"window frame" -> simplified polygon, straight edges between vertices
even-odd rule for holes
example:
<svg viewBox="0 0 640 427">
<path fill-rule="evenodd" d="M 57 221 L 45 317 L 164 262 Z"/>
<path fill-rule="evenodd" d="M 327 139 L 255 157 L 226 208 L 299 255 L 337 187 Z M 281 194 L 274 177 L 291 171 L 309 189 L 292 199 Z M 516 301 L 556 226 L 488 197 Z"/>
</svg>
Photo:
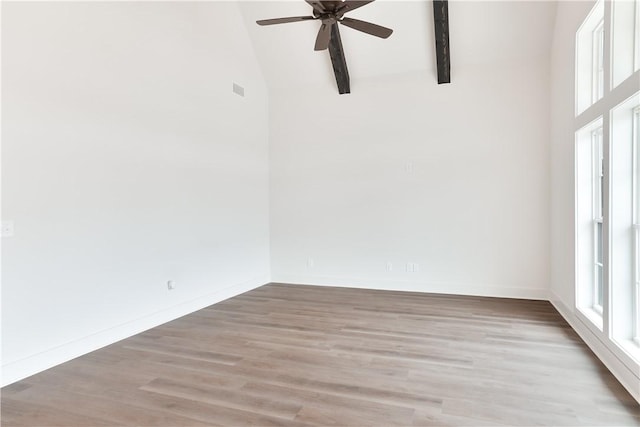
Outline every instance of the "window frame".
<svg viewBox="0 0 640 427">
<path fill-rule="evenodd" d="M 632 227 L 634 252 L 633 257 L 633 286 L 632 339 L 634 343 L 640 346 L 640 106 L 636 106 L 632 111 L 633 115 L 632 150 L 633 154 L 632 179 L 632 193 L 633 223 Z M 640 6 L 636 2 L 637 10 L 640 10 Z"/>
<path fill-rule="evenodd" d="M 606 59 L 604 54 L 607 48 L 606 44 L 608 39 L 607 32 L 607 24 L 605 20 L 605 0 L 597 0 L 590 12 L 578 29 L 576 33 L 575 46 L 575 116 L 577 117 L 594 105 L 598 100 L 602 98 L 607 90 L 604 80 L 601 85 L 603 93 L 602 97 L 598 97 L 599 93 L 598 87 L 596 84 L 600 80 L 594 77 L 599 74 L 595 59 L 598 43 L 594 44 L 594 37 L 596 33 L 601 27 L 603 28 L 602 63 L 603 67 Z M 603 69 L 603 77 L 606 77 L 606 69 Z"/>
<path fill-rule="evenodd" d="M 591 76 L 592 82 L 591 105 L 594 104 L 604 96 L 604 45 L 605 39 L 604 16 L 603 18 L 597 23 L 592 31 L 591 36 L 592 53 L 591 62 Z"/>
<path fill-rule="evenodd" d="M 634 0 L 635 10 L 634 35 L 634 65 L 633 69 L 636 71 L 640 69 L 640 0 Z"/>
<path fill-rule="evenodd" d="M 592 283 L 591 308 L 601 316 L 603 315 L 604 275 L 604 226 L 603 222 L 604 205 L 603 200 L 604 194 L 604 167 L 603 144 L 603 128 L 602 125 L 591 131 L 592 166 L 591 170 L 592 184 L 592 192 L 593 248 L 593 279 Z"/>
</svg>

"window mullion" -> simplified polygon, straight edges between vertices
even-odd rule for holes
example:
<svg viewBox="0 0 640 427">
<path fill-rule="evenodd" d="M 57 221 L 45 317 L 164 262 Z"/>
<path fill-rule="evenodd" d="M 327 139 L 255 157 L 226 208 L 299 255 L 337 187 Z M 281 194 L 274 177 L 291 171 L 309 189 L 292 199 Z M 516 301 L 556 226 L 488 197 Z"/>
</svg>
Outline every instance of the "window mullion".
<svg viewBox="0 0 640 427">
<path fill-rule="evenodd" d="M 632 196 L 633 246 L 634 250 L 633 257 L 633 295 L 632 299 L 633 303 L 632 312 L 632 337 L 635 343 L 640 345 L 640 105 L 633 110 L 632 147 L 632 155 L 633 159 L 632 172 Z M 640 4 L 636 3 L 636 12 L 640 13 Z M 640 24 L 639 19 L 636 24 Z"/>
</svg>

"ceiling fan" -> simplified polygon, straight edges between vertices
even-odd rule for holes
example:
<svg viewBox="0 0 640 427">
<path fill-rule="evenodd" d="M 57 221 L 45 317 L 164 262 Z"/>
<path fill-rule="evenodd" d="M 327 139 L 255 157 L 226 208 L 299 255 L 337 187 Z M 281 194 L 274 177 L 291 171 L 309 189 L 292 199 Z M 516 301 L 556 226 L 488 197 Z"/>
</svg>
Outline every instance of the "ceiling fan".
<svg viewBox="0 0 640 427">
<path fill-rule="evenodd" d="M 315 51 L 325 50 L 329 47 L 332 33 L 332 27 L 338 23 L 362 32 L 382 38 L 387 38 L 392 34 L 393 30 L 376 24 L 343 16 L 348 12 L 366 5 L 373 2 L 375 0 L 304 0 L 313 7 L 313 16 L 300 16 L 261 20 L 255 21 L 261 26 L 313 20 L 321 20 L 322 24 L 318 33 L 315 44 Z"/>
</svg>

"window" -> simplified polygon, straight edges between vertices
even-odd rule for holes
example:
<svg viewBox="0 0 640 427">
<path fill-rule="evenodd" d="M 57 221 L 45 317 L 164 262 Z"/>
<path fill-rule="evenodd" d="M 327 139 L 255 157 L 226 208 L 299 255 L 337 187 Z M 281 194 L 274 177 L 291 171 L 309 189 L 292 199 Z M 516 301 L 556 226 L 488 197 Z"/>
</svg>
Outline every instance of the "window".
<svg viewBox="0 0 640 427">
<path fill-rule="evenodd" d="M 600 0 L 594 6 L 576 33 L 576 123 L 590 123 L 576 130 L 576 307 L 579 318 L 609 347 L 621 349 L 616 355 L 622 360 L 633 360 L 636 365 L 640 362 L 640 92 L 638 86 L 631 84 L 640 66 L 640 0 Z M 605 74 L 610 75 L 610 82 L 605 81 Z"/>
<path fill-rule="evenodd" d="M 635 373 L 640 369 L 640 71 L 640 0 L 598 0 L 576 33 L 575 160 L 575 316 L 619 360 Z"/>
<path fill-rule="evenodd" d="M 605 212 L 604 195 L 605 184 L 604 157 L 603 118 L 601 117 L 576 132 L 576 189 L 577 195 L 576 199 L 577 253 L 577 283 L 576 294 L 578 298 L 577 306 L 585 316 L 601 329 L 604 301 L 605 284 L 604 239 L 604 216 Z"/>
<path fill-rule="evenodd" d="M 612 17 L 611 21 L 612 27 L 612 58 L 611 79 L 612 87 L 615 87 L 628 78 L 637 70 L 640 69 L 640 0 L 612 0 Z"/>
<path fill-rule="evenodd" d="M 576 115 L 580 114 L 603 97 L 605 90 L 604 72 L 605 68 L 605 51 L 606 39 L 604 17 L 604 0 L 600 0 L 596 4 L 578 31 L 576 37 Z"/>
<path fill-rule="evenodd" d="M 605 224 L 609 225 L 610 237 L 603 242 L 608 245 L 609 259 L 605 259 L 605 271 L 608 263 L 610 284 L 604 295 L 610 300 L 608 316 L 610 337 L 621 346 L 640 350 L 636 343 L 639 330 L 638 310 L 640 297 L 637 286 L 640 281 L 640 230 L 639 211 L 640 191 L 638 171 L 639 162 L 638 127 L 638 116 L 640 112 L 640 91 L 612 108 L 609 117 L 610 134 L 609 139 L 610 149 L 609 170 L 604 172 L 610 179 L 610 202 L 607 210 L 605 205 Z"/>
</svg>

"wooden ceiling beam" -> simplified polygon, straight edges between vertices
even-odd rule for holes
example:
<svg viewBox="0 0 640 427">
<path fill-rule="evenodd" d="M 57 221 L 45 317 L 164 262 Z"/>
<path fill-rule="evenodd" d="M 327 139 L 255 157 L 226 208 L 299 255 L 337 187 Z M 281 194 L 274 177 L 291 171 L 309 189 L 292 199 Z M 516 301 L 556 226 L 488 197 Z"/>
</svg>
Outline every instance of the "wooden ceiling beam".
<svg viewBox="0 0 640 427">
<path fill-rule="evenodd" d="M 434 18 L 435 40 L 437 67 L 438 84 L 450 83 L 450 57 L 449 34 L 448 0 L 433 0 Z"/>
</svg>

